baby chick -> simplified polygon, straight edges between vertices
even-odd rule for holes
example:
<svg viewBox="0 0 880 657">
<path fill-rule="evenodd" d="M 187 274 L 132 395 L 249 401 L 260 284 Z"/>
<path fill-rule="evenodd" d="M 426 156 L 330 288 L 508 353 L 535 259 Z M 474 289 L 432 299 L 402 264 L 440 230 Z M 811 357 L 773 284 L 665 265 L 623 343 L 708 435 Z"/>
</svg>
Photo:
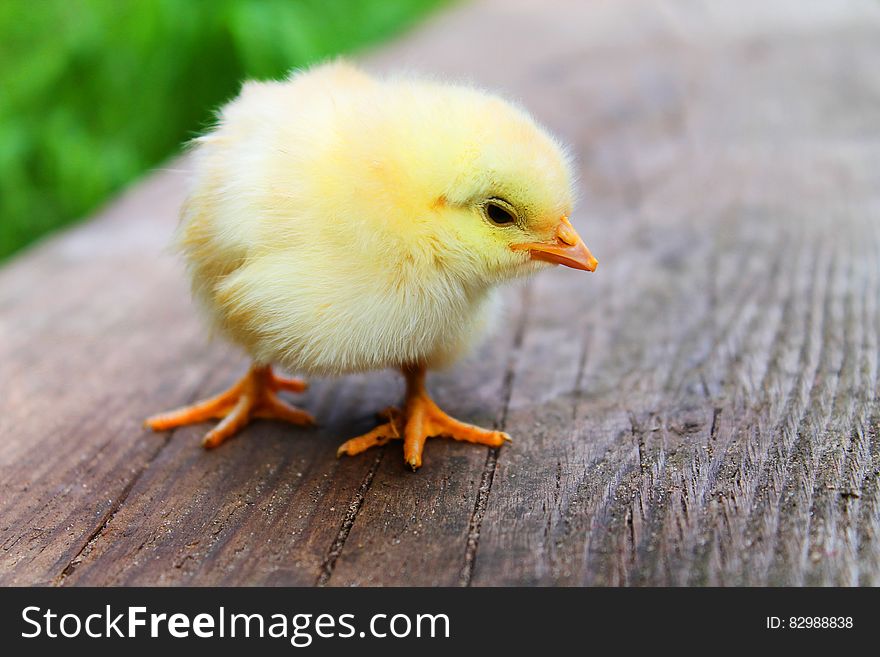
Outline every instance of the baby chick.
<svg viewBox="0 0 880 657">
<path fill-rule="evenodd" d="M 221 110 L 217 126 L 194 143 L 194 185 L 183 209 L 177 241 L 187 263 L 195 296 L 218 331 L 248 351 L 254 363 L 243 379 L 217 397 L 146 420 L 157 431 L 212 418 L 223 419 L 203 440 L 204 447 L 216 447 L 256 417 L 277 418 L 301 425 L 313 422 L 311 415 L 280 400 L 278 390 L 302 392 L 306 382 L 274 375 L 271 364 L 305 375 L 333 375 L 396 367 L 406 376 L 406 398 L 402 411 L 390 410 L 386 424 L 342 444 L 337 453 L 353 455 L 396 438 L 403 439 L 405 462 L 417 470 L 427 437 L 440 436 L 497 447 L 510 438 L 506 433 L 484 429 L 452 419 L 433 402 L 425 388 L 426 370 L 451 364 L 467 352 L 491 326 L 499 311 L 496 285 L 555 264 L 593 272 L 597 262 L 567 219 L 572 209 L 571 171 L 561 146 L 520 109 L 475 88 L 412 78 L 378 79 L 338 61 L 291 75 L 285 82 L 246 82 L 239 96 Z"/>
</svg>

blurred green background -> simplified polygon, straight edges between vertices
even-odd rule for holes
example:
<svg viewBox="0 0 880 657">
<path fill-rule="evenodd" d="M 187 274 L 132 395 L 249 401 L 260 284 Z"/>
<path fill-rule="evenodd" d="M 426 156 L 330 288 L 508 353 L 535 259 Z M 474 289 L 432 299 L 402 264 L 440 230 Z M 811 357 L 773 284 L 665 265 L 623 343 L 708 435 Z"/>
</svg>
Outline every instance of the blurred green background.
<svg viewBox="0 0 880 657">
<path fill-rule="evenodd" d="M 1 0 L 0 5 L 0 260 L 47 232 L 84 216 L 129 182 L 177 151 L 182 143 L 210 123 L 214 109 L 236 93 L 243 77 L 282 77 L 289 69 L 383 40 L 408 26 L 446 0 Z"/>
</svg>

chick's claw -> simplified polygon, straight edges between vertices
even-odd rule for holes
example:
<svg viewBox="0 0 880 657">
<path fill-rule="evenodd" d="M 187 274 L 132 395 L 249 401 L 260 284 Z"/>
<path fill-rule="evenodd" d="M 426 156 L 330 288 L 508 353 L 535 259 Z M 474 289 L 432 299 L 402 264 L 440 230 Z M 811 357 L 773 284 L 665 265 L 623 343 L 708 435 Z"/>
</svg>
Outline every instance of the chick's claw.
<svg viewBox="0 0 880 657">
<path fill-rule="evenodd" d="M 279 390 L 302 392 L 308 386 L 303 380 L 280 377 L 273 374 L 270 366 L 251 366 L 248 373 L 228 390 L 216 396 L 189 406 L 148 418 L 144 425 L 156 431 L 162 431 L 211 419 L 223 420 L 204 436 L 202 443 L 205 448 L 217 447 L 246 426 L 253 417 L 281 420 L 300 425 L 314 425 L 314 419 L 310 414 L 286 403 L 275 394 Z"/>
<path fill-rule="evenodd" d="M 499 447 L 512 438 L 505 432 L 484 429 L 458 420 L 448 415 L 439 408 L 426 393 L 409 400 L 404 442 L 404 460 L 414 470 L 421 468 L 424 445 L 428 437 L 449 437 L 456 440 L 494 447 Z"/>
<path fill-rule="evenodd" d="M 388 421 L 365 434 L 349 440 L 339 447 L 337 455 L 347 454 L 351 456 L 358 454 L 372 447 L 384 445 L 391 440 L 404 438 L 404 460 L 414 471 L 422 466 L 422 453 L 428 437 L 450 437 L 457 440 L 494 447 L 499 447 L 512 439 L 504 432 L 484 429 L 453 418 L 440 409 L 427 393 L 424 386 L 425 373 L 423 368 L 403 370 L 407 380 L 407 396 L 405 414 L 394 408 L 386 409 L 381 415 L 388 417 Z"/>
</svg>

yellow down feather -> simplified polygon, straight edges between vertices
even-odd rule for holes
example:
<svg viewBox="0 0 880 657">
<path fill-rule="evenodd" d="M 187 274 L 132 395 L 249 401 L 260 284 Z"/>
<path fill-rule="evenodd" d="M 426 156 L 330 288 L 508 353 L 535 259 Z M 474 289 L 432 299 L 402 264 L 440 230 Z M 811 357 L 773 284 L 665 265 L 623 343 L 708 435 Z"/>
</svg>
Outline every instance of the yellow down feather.
<svg viewBox="0 0 880 657">
<path fill-rule="evenodd" d="M 293 74 L 285 81 L 245 83 L 239 96 L 221 109 L 216 127 L 194 142 L 194 181 L 183 212 L 177 241 L 187 262 L 196 297 L 220 332 L 246 349 L 257 363 L 278 363 L 292 372 L 327 375 L 417 364 L 436 367 L 453 362 L 487 332 L 498 313 L 496 285 L 546 266 L 509 247 L 515 243 L 551 240 L 560 217 L 571 213 L 572 197 L 570 168 L 564 150 L 524 111 L 499 98 L 472 87 L 408 77 L 378 79 L 340 61 Z M 502 197 L 516 211 L 516 223 L 497 226 L 486 215 L 486 200 Z"/>
</svg>

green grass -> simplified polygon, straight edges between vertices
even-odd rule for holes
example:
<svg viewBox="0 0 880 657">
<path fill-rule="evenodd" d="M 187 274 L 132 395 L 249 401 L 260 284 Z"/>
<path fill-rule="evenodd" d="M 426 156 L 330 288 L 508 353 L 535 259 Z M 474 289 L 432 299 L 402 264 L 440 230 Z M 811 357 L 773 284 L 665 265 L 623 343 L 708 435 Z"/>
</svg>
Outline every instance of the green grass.
<svg viewBox="0 0 880 657">
<path fill-rule="evenodd" d="M 165 159 L 209 122 L 214 109 L 237 92 L 241 79 L 279 77 L 292 68 L 386 39 L 446 0 L 3 0 L 0 4 L 0 260 L 44 234 L 84 216 L 126 184 Z"/>
</svg>

